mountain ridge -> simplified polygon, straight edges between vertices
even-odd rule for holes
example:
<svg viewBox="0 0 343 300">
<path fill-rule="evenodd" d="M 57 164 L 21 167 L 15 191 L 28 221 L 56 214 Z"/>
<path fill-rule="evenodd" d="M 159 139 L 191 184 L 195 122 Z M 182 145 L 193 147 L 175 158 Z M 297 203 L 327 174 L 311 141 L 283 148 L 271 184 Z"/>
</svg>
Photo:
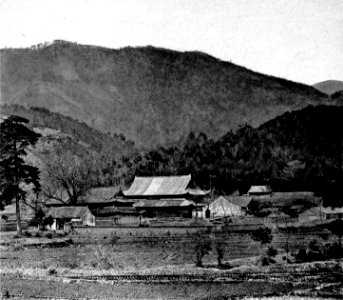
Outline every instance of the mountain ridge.
<svg viewBox="0 0 343 300">
<path fill-rule="evenodd" d="M 120 134 L 135 142 L 137 146 L 150 149 L 157 145 L 170 145 L 185 138 L 191 131 L 204 132 L 211 137 L 218 138 L 229 130 L 234 130 L 246 123 L 257 126 L 285 112 L 311 105 L 334 103 L 324 94 L 309 86 L 252 71 L 229 62 L 225 62 L 201 52 L 182 52 L 149 46 L 145 47 L 127 47 L 116 50 L 102 47 L 82 45 L 62 41 L 31 49 L 1 49 L 1 104 L 21 104 L 27 107 L 44 107 L 50 110 L 83 122 L 105 133 Z"/>
</svg>

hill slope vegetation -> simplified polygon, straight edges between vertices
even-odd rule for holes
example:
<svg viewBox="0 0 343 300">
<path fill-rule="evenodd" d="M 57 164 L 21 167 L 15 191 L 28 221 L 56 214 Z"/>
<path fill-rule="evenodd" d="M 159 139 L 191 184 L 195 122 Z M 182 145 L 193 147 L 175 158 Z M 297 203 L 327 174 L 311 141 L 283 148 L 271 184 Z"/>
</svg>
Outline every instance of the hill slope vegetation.
<svg viewBox="0 0 343 300">
<path fill-rule="evenodd" d="M 170 174 L 191 174 L 197 184 L 202 185 L 206 188 L 212 187 L 223 193 L 230 193 L 237 189 L 245 193 L 251 184 L 270 184 L 277 190 L 331 190 L 326 185 L 333 182 L 342 182 L 343 176 L 343 134 L 341 130 L 343 115 L 343 107 L 326 106 L 308 107 L 302 110 L 284 114 L 266 123 L 255 129 L 248 125 L 241 127 L 235 133 L 231 131 L 216 141 L 209 138 L 204 134 L 190 134 L 183 147 L 160 148 L 150 152 L 136 161 L 139 161 L 135 173 L 143 175 Z"/>
<path fill-rule="evenodd" d="M 151 47 L 127 48 L 116 50 L 98 47 L 77 45 L 73 43 L 60 41 L 49 45 L 27 49 L 1 49 L 1 104 L 21 104 L 27 107 L 42 107 L 86 123 L 91 127 L 110 134 L 122 134 L 140 147 L 151 148 L 160 145 L 169 146 L 179 139 L 184 140 L 190 132 L 203 132 L 212 138 L 218 138 L 230 130 L 234 130 L 244 123 L 257 126 L 287 111 L 300 109 L 310 104 L 314 105 L 327 103 L 328 97 L 312 87 L 278 78 L 257 73 L 231 63 L 222 61 L 201 52 L 179 52 Z"/>
</svg>

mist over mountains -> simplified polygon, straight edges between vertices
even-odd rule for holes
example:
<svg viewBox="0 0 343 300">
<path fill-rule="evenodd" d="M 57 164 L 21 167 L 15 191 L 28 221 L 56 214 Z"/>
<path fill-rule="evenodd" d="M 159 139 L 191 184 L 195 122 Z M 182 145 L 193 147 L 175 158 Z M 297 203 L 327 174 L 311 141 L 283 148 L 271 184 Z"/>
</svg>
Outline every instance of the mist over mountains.
<svg viewBox="0 0 343 300">
<path fill-rule="evenodd" d="M 335 104 L 328 96 L 312 87 L 255 72 L 228 62 L 221 61 L 204 53 L 196 52 L 181 52 L 151 47 L 125 48 L 116 50 L 99 47 L 78 45 L 74 43 L 60 41 L 42 47 L 26 49 L 1 49 L 1 104 L 18 104 L 27 107 L 42 107 L 83 122 L 89 126 L 110 135 L 123 135 L 126 139 L 134 141 L 138 147 L 150 149 L 160 145 L 169 146 L 180 140 L 184 141 L 190 132 L 203 132 L 211 138 L 218 138 L 230 130 L 234 130 L 246 123 L 255 127 L 287 111 L 301 109 L 308 105 Z"/>
</svg>

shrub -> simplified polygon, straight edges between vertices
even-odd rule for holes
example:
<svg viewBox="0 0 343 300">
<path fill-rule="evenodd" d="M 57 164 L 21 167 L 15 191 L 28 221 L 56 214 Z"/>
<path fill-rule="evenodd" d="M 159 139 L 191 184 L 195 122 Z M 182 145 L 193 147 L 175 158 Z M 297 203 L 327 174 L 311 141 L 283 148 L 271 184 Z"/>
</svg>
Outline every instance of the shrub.
<svg viewBox="0 0 343 300">
<path fill-rule="evenodd" d="M 331 245 L 327 245 L 326 250 L 326 254 L 328 258 L 335 259 L 343 258 L 343 247 L 340 246 L 339 243 L 335 243 Z"/>
<path fill-rule="evenodd" d="M 251 236 L 253 240 L 258 241 L 262 244 L 268 244 L 272 241 L 273 237 L 271 233 L 271 229 L 267 227 L 263 228 L 262 227 L 252 232 Z"/>
<path fill-rule="evenodd" d="M 295 257 L 297 261 L 302 262 L 306 262 L 308 259 L 307 253 L 305 249 L 302 248 L 300 249 L 299 250 Z"/>
<path fill-rule="evenodd" d="M 57 271 L 53 268 L 49 268 L 47 272 L 49 276 L 50 275 L 56 275 L 57 273 Z"/>
<path fill-rule="evenodd" d="M 23 235 L 26 237 L 32 237 L 32 236 L 31 232 L 27 231 L 25 231 Z"/>
<path fill-rule="evenodd" d="M 46 238 L 51 239 L 53 238 L 53 234 L 49 232 L 49 233 L 46 234 Z"/>
<path fill-rule="evenodd" d="M 3 294 L 2 295 L 3 299 L 5 299 L 10 298 L 10 294 L 8 290 L 5 290 Z"/>
<path fill-rule="evenodd" d="M 275 260 L 268 256 L 262 256 L 260 260 L 261 265 L 264 266 L 268 266 L 273 263 L 275 263 Z"/>
<path fill-rule="evenodd" d="M 202 261 L 203 257 L 208 254 L 211 250 L 212 248 L 212 244 L 210 239 L 208 238 L 210 237 L 202 237 L 197 235 L 195 238 L 195 242 L 194 240 L 195 245 L 196 261 L 195 259 L 196 266 L 201 267 L 203 266 Z"/>
<path fill-rule="evenodd" d="M 116 233 L 117 232 L 113 232 L 110 238 L 110 243 L 111 245 L 115 245 L 118 241 L 120 238 Z"/>
<path fill-rule="evenodd" d="M 276 249 L 271 246 L 269 247 L 268 248 L 266 254 L 268 257 L 274 257 L 276 256 L 278 252 L 277 249 Z"/>
<path fill-rule="evenodd" d="M 41 237 L 41 236 L 40 232 L 36 232 L 34 236 L 37 238 Z"/>
<path fill-rule="evenodd" d="M 98 247 L 96 248 L 95 248 L 94 252 L 93 252 L 95 260 L 92 261 L 91 264 L 94 267 L 98 267 L 98 268 L 107 270 L 113 268 L 113 266 L 110 261 L 107 255 L 103 253 L 102 248 Z"/>
<path fill-rule="evenodd" d="M 222 266 L 223 264 L 222 262 L 224 258 L 224 248 L 222 242 L 217 241 L 215 246 L 217 254 L 217 261 L 219 266 Z"/>
</svg>

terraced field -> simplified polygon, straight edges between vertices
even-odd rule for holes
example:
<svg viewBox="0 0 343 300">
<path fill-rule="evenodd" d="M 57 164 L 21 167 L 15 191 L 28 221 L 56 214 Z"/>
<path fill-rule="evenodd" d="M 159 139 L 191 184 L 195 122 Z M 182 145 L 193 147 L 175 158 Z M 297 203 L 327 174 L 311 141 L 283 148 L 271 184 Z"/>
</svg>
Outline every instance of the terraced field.
<svg viewBox="0 0 343 300">
<path fill-rule="evenodd" d="M 323 267 L 319 262 L 316 266 L 286 265 L 284 259 L 284 248 L 288 233 L 280 231 L 274 232 L 271 245 L 279 250 L 277 264 L 270 267 L 261 267 L 257 262 L 257 256 L 265 252 L 266 247 L 251 239 L 251 233 L 247 231 L 233 232 L 219 232 L 192 234 L 179 234 L 167 230 L 165 235 L 155 236 L 153 230 L 142 235 L 132 230 L 130 234 L 120 235 L 113 229 L 81 234 L 72 234 L 65 238 L 68 242 L 55 245 L 55 240 L 32 239 L 20 240 L 13 239 L 7 232 L 1 239 L 0 263 L 1 273 L 1 286 L 2 296 L 9 294 L 20 299 L 46 298 L 67 299 L 199 299 L 224 299 L 230 297 L 284 295 L 298 290 L 315 289 L 320 284 L 336 284 L 343 281 L 343 267 L 337 262 L 332 262 L 329 268 Z M 335 242 L 335 237 L 318 228 L 302 228 L 293 230 L 289 236 L 289 243 L 291 252 L 307 246 L 309 242 L 315 239 L 321 244 Z M 217 252 L 214 247 L 203 259 L 204 268 L 195 267 L 195 241 L 207 238 L 221 243 L 224 255 L 224 267 L 218 268 L 217 261 Z"/>
</svg>

